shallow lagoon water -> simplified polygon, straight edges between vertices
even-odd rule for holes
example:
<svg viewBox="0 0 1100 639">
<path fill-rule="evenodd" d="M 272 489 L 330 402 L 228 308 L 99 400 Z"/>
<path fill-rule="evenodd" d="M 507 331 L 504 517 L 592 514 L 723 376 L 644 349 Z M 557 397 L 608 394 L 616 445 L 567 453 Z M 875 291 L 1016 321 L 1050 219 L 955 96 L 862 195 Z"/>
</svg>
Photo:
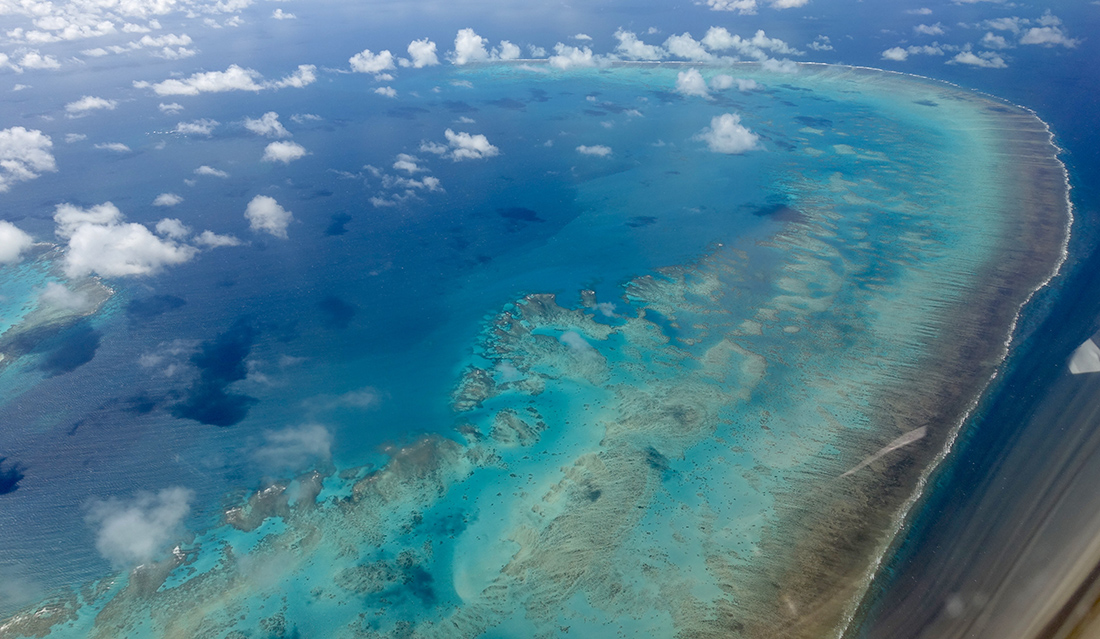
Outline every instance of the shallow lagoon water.
<svg viewBox="0 0 1100 639">
<path fill-rule="evenodd" d="M 106 573 L 82 526 L 32 521 L 45 501 L 59 505 L 143 486 L 185 485 L 197 491 L 196 537 L 163 562 L 74 589 L 43 617 L 15 616 L 0 631 L 13 637 L 54 624 L 51 636 L 253 636 L 258 632 L 328 636 L 549 636 L 565 631 L 582 636 L 814 636 L 839 631 L 913 495 L 999 362 L 1020 305 L 1060 262 L 1066 223 L 1064 180 L 1044 126 L 1024 111 L 944 84 L 867 70 L 804 66 L 798 74 L 770 74 L 750 65 L 703 71 L 755 80 L 759 89 L 690 99 L 672 92 L 680 66 L 641 65 L 562 73 L 502 65 L 410 75 L 401 103 L 333 98 L 365 92 L 360 78 L 335 78 L 302 109 L 354 105 L 293 132 L 314 154 L 292 178 L 241 162 L 226 183 L 189 194 L 201 224 L 245 235 L 239 216 L 213 216 L 263 190 L 294 211 L 293 244 L 268 240 L 214 254 L 159 277 L 153 290 L 120 286 L 94 359 L 70 374 L 44 379 L 33 357 L 3 374 L 42 380 L 2 407 L 8 418 L 36 414 L 73 385 L 103 408 L 89 415 L 63 403 L 17 438 L 15 449 L 30 472 L 6 516 L 26 532 L 4 548 L 18 565 L 40 565 L 49 588 Z M 326 424 L 336 441 L 331 464 L 253 497 L 243 511 L 224 512 L 222 494 L 274 475 L 251 456 L 265 432 L 310 421 Z M 225 429 L 179 418 L 201 357 L 231 343 L 248 373 L 224 385 L 247 415 Z M 445 188 L 390 207 L 368 203 L 395 195 L 363 163 L 387 170 L 399 152 L 415 153 Z M 732 156 L 710 152 L 698 135 L 716 116 L 734 111 L 761 139 L 759 149 Z M 444 128 L 484 133 L 502 155 L 473 163 L 431 158 L 420 141 L 442 141 Z M 78 442 L 73 462 L 98 471 L 47 494 L 72 468 L 45 469 L 34 454 L 65 439 Z M 132 363 L 152 353 L 182 372 L 151 377 Z M 845 476 L 869 456 L 921 427 L 926 435 Z M 156 295 L 176 298 L 151 315 L 122 311 Z M 221 158 L 244 157 L 250 141 L 227 135 Z M 48 559 L 34 550 L 42 538 L 72 549 Z M 606 158 L 579 154 L 576 146 L 610 146 Z M 123 210 L 134 220 L 157 213 L 136 204 Z M 118 381 L 112 389 L 98 383 L 106 370 Z M 345 234 L 325 233 L 344 217 Z"/>
</svg>

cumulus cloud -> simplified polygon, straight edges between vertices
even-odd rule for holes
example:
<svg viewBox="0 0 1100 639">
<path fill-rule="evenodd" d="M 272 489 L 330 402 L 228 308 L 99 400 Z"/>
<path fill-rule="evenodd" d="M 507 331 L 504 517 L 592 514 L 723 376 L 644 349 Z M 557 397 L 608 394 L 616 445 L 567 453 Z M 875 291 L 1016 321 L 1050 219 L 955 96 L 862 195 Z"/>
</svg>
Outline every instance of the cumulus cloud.
<svg viewBox="0 0 1100 639">
<path fill-rule="evenodd" d="M 659 60 L 668 56 L 668 52 L 659 46 L 647 44 L 640 41 L 634 33 L 620 28 L 613 35 L 619 42 L 616 48 L 617 54 L 624 58 L 632 60 Z"/>
<path fill-rule="evenodd" d="M 105 277 L 137 276 L 155 274 L 167 266 L 182 264 L 188 261 L 197 253 L 196 249 L 173 240 L 159 238 L 141 224 L 124 222 L 123 214 L 110 201 L 85 209 L 66 203 L 57 205 L 54 216 L 57 236 L 67 242 L 64 264 L 65 274 L 70 277 L 80 277 L 95 273 Z"/>
<path fill-rule="evenodd" d="M 29 130 L 23 127 L 18 126 L 0 130 L 0 192 L 7 192 L 14 183 L 34 179 L 44 172 L 52 172 L 57 170 L 54 156 L 50 152 L 53 140 L 39 130 Z"/>
<path fill-rule="evenodd" d="M 76 101 L 66 104 L 65 109 L 70 117 L 76 117 L 84 115 L 93 110 L 114 110 L 117 106 L 117 101 L 91 96 L 84 96 Z"/>
<path fill-rule="evenodd" d="M 458 30 L 454 43 L 454 50 L 448 54 L 448 58 L 454 65 L 461 65 L 492 60 L 510 60 L 519 58 L 521 53 L 520 47 L 506 40 L 501 41 L 499 49 L 494 47 L 491 51 L 487 48 L 489 41 L 469 28 Z"/>
<path fill-rule="evenodd" d="M 192 491 L 179 487 L 170 487 L 156 493 L 142 492 L 127 501 L 114 498 L 106 500 L 94 500 L 87 505 L 86 522 L 96 529 L 96 547 L 100 554 L 118 570 L 154 560 L 168 550 L 184 531 L 182 525 L 190 510 L 190 504 L 194 496 Z"/>
<path fill-rule="evenodd" d="M 380 74 L 385 71 L 390 70 L 395 68 L 394 57 L 391 52 L 387 50 L 383 50 L 375 54 L 370 49 L 366 49 L 361 52 L 356 54 L 349 59 L 349 62 L 353 71 L 360 73 Z"/>
<path fill-rule="evenodd" d="M 679 35 L 670 36 L 664 44 L 665 48 L 673 55 L 686 59 L 695 61 L 706 62 L 714 61 L 718 58 L 706 49 L 701 42 L 697 41 L 688 33 L 684 33 Z"/>
<path fill-rule="evenodd" d="M 172 132 L 183 135 L 191 135 L 210 136 L 215 128 L 221 123 L 212 119 L 200 119 L 189 122 L 179 122 Z"/>
<path fill-rule="evenodd" d="M 436 53 L 437 49 L 436 43 L 426 38 L 420 40 L 414 40 L 408 45 L 407 50 L 410 60 L 401 60 L 402 66 L 411 66 L 415 68 L 438 65 L 439 61 Z"/>
<path fill-rule="evenodd" d="M 297 18 L 296 14 L 285 12 L 280 8 L 273 11 L 271 18 L 279 20 L 290 20 Z"/>
<path fill-rule="evenodd" d="M 830 51 L 834 50 L 829 37 L 825 35 L 818 35 L 812 42 L 807 45 L 810 49 L 817 51 Z"/>
<path fill-rule="evenodd" d="M 964 64 L 982 68 L 1007 68 L 1007 65 L 1001 56 L 988 52 L 983 52 L 976 54 L 971 51 L 961 51 L 948 62 L 950 64 Z"/>
<path fill-rule="evenodd" d="M 185 108 L 181 104 L 172 102 L 174 103 L 160 103 L 157 108 L 163 113 L 171 115 L 177 114 Z"/>
<path fill-rule="evenodd" d="M 906 48 L 898 47 L 893 47 L 882 52 L 881 57 L 886 60 L 897 61 L 906 61 L 910 55 L 935 55 L 942 56 L 948 51 L 957 51 L 958 47 L 947 45 L 942 45 L 936 42 L 930 45 L 912 45 Z"/>
<path fill-rule="evenodd" d="M 758 8 L 758 4 L 757 0 L 707 0 L 707 4 L 713 11 L 725 11 L 736 12 L 743 15 L 751 15 L 757 13 Z M 785 9 L 802 7 L 808 4 L 810 0 L 766 0 L 769 7 L 780 10 Z"/>
<path fill-rule="evenodd" d="M 728 154 L 739 154 L 759 148 L 759 136 L 752 132 L 740 123 L 740 117 L 736 114 L 728 113 L 712 118 L 710 127 L 704 129 L 694 138 L 707 143 L 709 149 L 714 152 Z"/>
<path fill-rule="evenodd" d="M 455 133 L 452 129 L 448 129 L 443 133 L 451 149 L 448 156 L 457 161 L 471 159 L 481 159 L 495 156 L 499 154 L 499 149 L 490 143 L 484 134 L 472 134 L 464 132 Z"/>
<path fill-rule="evenodd" d="M 156 206 L 169 207 L 177 205 L 183 201 L 182 197 L 176 194 L 170 193 L 163 193 L 154 198 L 153 205 Z"/>
<path fill-rule="evenodd" d="M 1020 45 L 1039 45 L 1048 47 L 1059 46 L 1063 46 L 1067 48 L 1073 48 L 1078 45 L 1079 40 L 1068 37 L 1066 33 L 1058 26 L 1044 26 L 1040 27 L 1032 27 L 1026 31 L 1019 41 Z"/>
<path fill-rule="evenodd" d="M 612 150 L 610 147 L 603 145 L 594 145 L 590 146 L 586 145 L 581 145 L 575 148 L 580 154 L 601 157 L 606 157 L 612 154 Z"/>
<path fill-rule="evenodd" d="M 769 55 L 803 55 L 803 52 L 791 46 L 781 39 L 768 37 L 764 30 L 757 30 L 751 38 L 743 38 L 722 27 L 711 27 L 706 33 L 700 43 L 713 51 L 723 51 L 732 50 L 736 55 L 760 61 L 768 59 Z M 702 56 L 693 40 L 686 34 L 682 34 L 680 44 L 686 52 L 681 57 Z"/>
<path fill-rule="evenodd" d="M 212 248 L 238 246 L 242 243 L 238 238 L 228 235 L 220 235 L 208 230 L 206 230 L 194 237 L 193 242 L 197 245 L 208 248 Z"/>
<path fill-rule="evenodd" d="M 155 224 L 155 230 L 157 234 L 169 237 L 175 239 L 183 239 L 190 233 L 190 229 L 178 219 L 174 218 L 164 218 Z"/>
<path fill-rule="evenodd" d="M 17 262 L 21 259 L 24 251 L 33 245 L 33 239 L 26 233 L 8 221 L 0 221 L 0 264 L 9 264 Z"/>
<path fill-rule="evenodd" d="M 676 91 L 686 96 L 692 96 L 709 97 L 709 91 L 706 82 L 700 72 L 694 68 L 678 72 L 675 88 Z"/>
<path fill-rule="evenodd" d="M 316 65 L 299 65 L 296 71 L 276 81 L 270 82 L 265 84 L 265 88 L 273 88 L 277 89 L 286 88 L 303 88 L 311 84 L 316 81 Z"/>
<path fill-rule="evenodd" d="M 486 48 L 487 40 L 474 32 L 470 27 L 458 31 L 454 43 L 454 50 L 449 57 L 454 65 L 462 65 L 474 62 L 485 61 L 489 59 L 489 54 Z"/>
<path fill-rule="evenodd" d="M 280 123 L 276 112 L 267 112 L 257 119 L 245 118 L 244 125 L 246 129 L 258 135 L 277 138 L 287 137 L 291 136 L 290 132 Z"/>
<path fill-rule="evenodd" d="M 262 465 L 271 470 L 286 470 L 295 471 L 302 470 L 319 461 L 326 461 L 331 458 L 332 436 L 326 428 L 319 424 L 309 424 L 276 431 L 264 431 L 264 444 L 254 452 L 254 458 Z"/>
<path fill-rule="evenodd" d="M 42 55 L 37 50 L 28 52 L 20 59 L 18 66 L 28 69 L 56 69 L 61 66 L 57 59 L 49 55 Z"/>
<path fill-rule="evenodd" d="M 379 87 L 374 89 L 374 93 L 390 98 L 397 98 L 397 91 L 389 86 L 385 87 Z"/>
<path fill-rule="evenodd" d="M 52 281 L 47 283 L 38 297 L 39 304 L 50 308 L 79 312 L 85 312 L 91 310 L 95 304 L 87 292 L 80 292 L 71 290 L 59 282 Z"/>
<path fill-rule="evenodd" d="M 118 153 L 130 153 L 132 150 L 124 143 L 115 142 L 113 143 L 98 143 L 94 145 L 94 149 L 106 150 Z"/>
<path fill-rule="evenodd" d="M 281 162 L 287 165 L 292 161 L 302 158 L 308 154 L 307 150 L 301 145 L 293 142 L 285 141 L 277 141 L 269 144 L 265 149 L 262 160 L 269 162 Z"/>
<path fill-rule="evenodd" d="M 264 81 L 262 75 L 256 71 L 233 64 L 223 71 L 198 72 L 185 79 L 170 79 L 157 83 L 152 83 L 145 81 L 134 81 L 133 86 L 137 88 L 150 88 L 158 95 L 198 95 L 202 93 L 213 93 L 233 91 L 246 91 L 257 92 L 270 88 L 284 88 L 288 87 L 301 88 L 315 81 L 315 65 L 300 65 L 295 72 L 279 80 L 270 82 Z"/>
<path fill-rule="evenodd" d="M 411 174 L 425 170 L 417 164 L 418 160 L 416 157 L 411 155 L 402 153 L 398 155 L 393 165 L 392 164 L 393 169 L 403 171 L 411 175 Z"/>
<path fill-rule="evenodd" d="M 996 49 L 1004 49 L 1009 48 L 1012 46 L 1005 37 L 995 34 L 991 32 L 987 32 L 980 42 L 981 45 L 987 48 Z"/>
<path fill-rule="evenodd" d="M 594 67 L 600 62 L 593 54 L 589 47 L 577 47 L 566 45 L 562 43 L 557 43 L 554 48 L 555 55 L 549 57 L 549 64 L 554 67 L 564 70 L 572 68 L 581 68 Z"/>
<path fill-rule="evenodd" d="M 279 238 L 287 239 L 287 228 L 293 217 L 292 212 L 286 210 L 272 197 L 257 194 L 248 204 L 245 213 L 245 217 L 249 222 L 251 229 L 256 232 L 264 232 Z"/>
<path fill-rule="evenodd" d="M 203 165 L 194 170 L 194 174 L 202 176 L 209 176 L 223 178 L 228 178 L 229 174 L 227 172 L 205 165 Z"/>
<path fill-rule="evenodd" d="M 941 23 L 936 23 L 932 25 L 920 24 L 913 28 L 914 32 L 920 35 L 942 35 L 945 33 L 945 29 Z"/>
</svg>

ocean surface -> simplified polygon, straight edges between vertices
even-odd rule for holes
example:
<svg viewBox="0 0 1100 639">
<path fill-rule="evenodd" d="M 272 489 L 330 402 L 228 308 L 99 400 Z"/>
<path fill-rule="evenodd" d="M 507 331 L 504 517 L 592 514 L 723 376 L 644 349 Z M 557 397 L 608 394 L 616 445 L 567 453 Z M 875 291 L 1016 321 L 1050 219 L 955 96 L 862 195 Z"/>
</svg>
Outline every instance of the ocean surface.
<svg viewBox="0 0 1100 639">
<path fill-rule="evenodd" d="M 49 636 L 554 636 L 674 636 L 768 636 L 777 626 L 808 637 L 843 627 L 910 504 L 1000 362 L 1020 307 L 1063 259 L 1067 218 L 1064 175 L 1042 122 L 1007 103 L 929 80 L 856 68 L 812 66 L 785 75 L 749 65 L 701 69 L 705 80 L 731 79 L 707 98 L 675 92 L 682 65 L 630 65 L 565 72 L 513 64 L 420 70 L 400 78 L 400 103 L 373 92 L 373 80 L 343 74 L 279 101 L 283 122 L 310 154 L 288 166 L 257 162 L 267 142 L 231 124 L 201 143 L 166 132 L 177 119 L 150 112 L 149 103 L 120 103 L 117 129 L 99 133 L 137 152 L 104 164 L 71 157 L 75 194 L 49 175 L 20 189 L 25 228 L 48 238 L 55 204 L 115 204 L 129 220 L 152 225 L 167 213 L 149 204 L 163 191 L 184 195 L 172 212 L 191 226 L 243 238 L 244 245 L 214 249 L 145 281 L 66 282 L 48 245 L 21 265 L 0 267 L 6 356 L 0 368 L 4 454 L 22 476 L 0 513 L 0 569 L 14 587 L 0 592 L 4 615 L 49 596 L 47 614 L 12 617 L 0 637 L 53 629 Z M 103 552 L 104 505 L 165 503 L 187 494 L 186 533 L 133 573 Z M 271 196 L 294 215 L 285 239 L 251 233 L 242 212 L 255 195 Z M 45 316 L 34 304 L 49 281 L 87 292 L 97 303 L 87 316 Z M 246 95 L 189 103 L 189 114 L 231 123 L 267 110 L 258 97 Z M 456 160 L 455 132 L 484 136 L 497 152 Z M 723 154 L 713 134 L 724 130 L 749 147 Z M 226 175 L 193 174 L 202 165 Z"/>
</svg>

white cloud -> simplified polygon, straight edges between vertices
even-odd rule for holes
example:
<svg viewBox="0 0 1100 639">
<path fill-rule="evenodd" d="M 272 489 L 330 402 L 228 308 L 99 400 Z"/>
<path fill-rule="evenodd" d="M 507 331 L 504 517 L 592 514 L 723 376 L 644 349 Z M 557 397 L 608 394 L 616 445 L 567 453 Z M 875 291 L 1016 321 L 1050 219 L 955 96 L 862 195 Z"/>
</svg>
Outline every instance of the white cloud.
<svg viewBox="0 0 1100 639">
<path fill-rule="evenodd" d="M 489 60 L 489 54 L 486 48 L 487 40 L 477 34 L 470 28 L 458 30 L 454 43 L 454 51 L 448 56 L 454 65 L 460 65 Z"/>
<path fill-rule="evenodd" d="M 550 65 L 563 70 L 573 68 L 578 68 L 593 67 L 597 65 L 598 61 L 589 47 L 575 47 L 558 43 L 554 46 L 555 54 L 548 59 Z"/>
<path fill-rule="evenodd" d="M 802 51 L 792 47 L 781 39 L 768 37 L 764 30 L 757 30 L 751 38 L 742 38 L 738 35 L 730 33 L 727 29 L 720 27 L 711 27 L 704 36 L 700 43 L 696 43 L 687 34 L 677 37 L 681 40 L 677 43 L 684 52 L 676 54 L 694 59 L 706 59 L 698 46 L 700 44 L 713 51 L 720 51 L 733 50 L 737 55 L 760 61 L 766 60 L 770 54 L 781 55 L 803 55 Z"/>
<path fill-rule="evenodd" d="M 183 135 L 193 135 L 210 136 L 215 128 L 220 124 L 218 121 L 210 119 L 201 119 L 189 122 L 179 122 L 172 132 Z"/>
<path fill-rule="evenodd" d="M 991 52 L 983 52 L 976 54 L 971 51 L 963 51 L 947 62 L 950 64 L 964 64 L 984 68 L 1007 68 L 1007 65 L 1001 57 Z"/>
<path fill-rule="evenodd" d="M 249 221 L 251 229 L 256 232 L 264 232 L 283 239 L 287 239 L 287 228 L 293 217 L 292 212 L 285 210 L 275 199 L 268 196 L 257 195 L 248 204 L 245 213 L 245 218 Z"/>
<path fill-rule="evenodd" d="M 52 281 L 47 283 L 43 290 L 38 297 L 39 304 L 52 308 L 80 312 L 90 311 L 95 304 L 87 292 L 72 291 L 59 282 Z"/>
<path fill-rule="evenodd" d="M 22 57 L 18 64 L 20 67 L 28 69 L 56 69 L 60 67 L 58 60 L 52 56 L 48 55 L 43 56 L 37 50 L 28 52 Z"/>
<path fill-rule="evenodd" d="M 51 153 L 52 139 L 38 130 L 30 130 L 18 126 L 0 130 L 0 192 L 7 192 L 14 183 L 34 179 L 44 172 L 52 172 L 57 170 L 54 156 Z"/>
<path fill-rule="evenodd" d="M 493 58 L 501 60 L 511 60 L 518 59 L 521 54 L 521 49 L 516 45 L 506 40 L 501 40 L 499 51 L 495 48 L 493 52 Z"/>
<path fill-rule="evenodd" d="M 707 0 L 707 4 L 715 11 L 726 11 L 737 12 L 743 15 L 749 15 L 757 13 L 757 0 Z"/>
<path fill-rule="evenodd" d="M 696 61 L 707 62 L 717 60 L 716 56 L 706 50 L 701 42 L 697 41 L 687 32 L 682 34 L 669 37 L 664 44 L 665 48 L 673 55 L 690 60 Z"/>
<path fill-rule="evenodd" d="M 1015 16 L 1005 17 L 986 20 L 979 25 L 983 28 L 1000 31 L 1009 31 L 1015 33 L 1019 33 L 1023 26 L 1030 21 Z"/>
<path fill-rule="evenodd" d="M 389 86 L 384 87 L 379 87 L 373 90 L 374 93 L 385 97 L 392 98 L 397 98 L 397 91 Z"/>
<path fill-rule="evenodd" d="M 229 174 L 227 172 L 205 165 L 203 165 L 194 170 L 194 174 L 202 176 L 210 176 L 222 178 L 228 178 Z"/>
<path fill-rule="evenodd" d="M 387 70 L 395 69 L 394 57 L 389 50 L 383 50 L 376 54 L 369 49 L 366 49 L 361 52 L 356 54 L 349 59 L 349 62 L 353 71 L 363 73 L 379 74 Z"/>
<path fill-rule="evenodd" d="M 64 270 L 68 277 L 80 277 L 95 273 L 105 277 L 114 277 L 155 274 L 167 266 L 185 263 L 196 254 L 196 249 L 169 239 L 160 239 L 141 224 L 124 222 L 121 212 L 111 202 L 83 209 L 67 203 L 57 205 L 54 219 L 57 224 L 56 235 L 68 242 Z"/>
<path fill-rule="evenodd" d="M 11 264 L 19 261 L 24 251 L 34 244 L 30 235 L 20 229 L 10 222 L 0 220 L 0 264 Z"/>
<path fill-rule="evenodd" d="M 633 32 L 627 31 L 620 28 L 614 33 L 614 37 L 618 39 L 619 43 L 616 48 L 616 52 L 621 56 L 627 59 L 636 60 L 659 60 L 667 57 L 668 53 L 662 47 L 641 42 Z"/>
<path fill-rule="evenodd" d="M 315 82 L 316 78 L 316 65 L 299 65 L 295 71 L 279 80 L 265 84 L 265 88 L 273 88 L 277 89 L 286 88 L 303 88 Z"/>
<path fill-rule="evenodd" d="M 881 57 L 884 59 L 894 61 L 905 61 L 908 57 L 908 52 L 903 47 L 893 47 L 882 52 Z"/>
<path fill-rule="evenodd" d="M 164 218 L 155 224 L 155 230 L 157 234 L 169 237 L 177 240 L 184 238 L 190 233 L 190 229 L 178 219 L 174 218 Z"/>
<path fill-rule="evenodd" d="M 402 66 L 411 66 L 415 68 L 438 65 L 439 61 L 436 53 L 437 49 L 436 43 L 426 38 L 419 40 L 414 40 L 408 45 L 407 50 L 411 61 L 402 61 Z"/>
<path fill-rule="evenodd" d="M 419 148 L 421 151 L 437 155 L 445 155 L 448 151 L 448 146 L 430 141 L 422 141 Z"/>
<path fill-rule="evenodd" d="M 156 493 L 140 492 L 133 499 L 124 501 L 116 498 L 105 500 L 94 500 L 88 505 L 86 519 L 87 523 L 96 529 L 96 548 L 117 570 L 154 560 L 170 548 L 183 532 L 182 524 L 190 511 L 190 503 L 194 496 L 192 491 L 179 487 L 162 489 Z"/>
<path fill-rule="evenodd" d="M 301 88 L 314 82 L 316 78 L 314 65 L 300 65 L 295 72 L 277 81 L 265 82 L 257 71 L 232 64 L 224 71 L 216 71 L 195 73 L 185 80 L 169 79 L 155 84 L 143 81 L 134 81 L 133 85 L 137 88 L 152 88 L 157 95 L 198 95 L 202 93 L 212 93 L 234 91 L 249 91 L 256 92 L 269 88 L 284 88 L 288 87 Z"/>
<path fill-rule="evenodd" d="M 301 145 L 293 142 L 285 141 L 277 141 L 269 144 L 265 149 L 262 160 L 270 162 L 281 162 L 287 165 L 292 161 L 302 158 L 308 154 L 307 150 Z"/>
<path fill-rule="evenodd" d="M 499 149 L 491 144 L 483 134 L 472 135 L 465 132 L 456 133 L 451 129 L 447 129 L 444 134 L 446 139 L 452 150 L 449 155 L 454 161 L 470 159 L 481 159 L 495 156 L 499 154 Z"/>
<path fill-rule="evenodd" d="M 595 145 L 589 146 L 585 145 L 581 145 L 575 148 L 580 154 L 601 157 L 606 157 L 612 154 L 612 150 L 610 147 L 603 145 Z"/>
<path fill-rule="evenodd" d="M 905 11 L 906 14 L 913 15 L 930 15 L 934 12 L 929 8 L 919 8 L 915 9 L 910 9 Z"/>
<path fill-rule="evenodd" d="M 242 243 L 238 238 L 228 235 L 222 235 L 216 234 L 209 230 L 205 230 L 194 238 L 194 244 L 208 248 L 212 248 L 238 246 Z"/>
<path fill-rule="evenodd" d="M 418 166 L 418 157 L 403 153 L 398 155 L 392 167 L 396 170 L 404 171 L 410 175 L 417 172 L 426 170 Z"/>
<path fill-rule="evenodd" d="M 184 80 L 170 79 L 154 84 L 136 81 L 134 83 L 135 88 L 144 88 L 151 87 L 157 95 L 198 95 L 202 93 L 213 93 L 239 90 L 246 91 L 260 91 L 264 87 L 258 82 L 262 77 L 259 73 L 251 69 L 246 69 L 234 64 L 229 66 L 226 71 L 216 71 L 196 73 Z"/>
<path fill-rule="evenodd" d="M 914 27 L 913 29 L 915 33 L 922 35 L 942 35 L 946 32 L 942 24 L 938 22 L 932 25 L 921 24 Z"/>
<path fill-rule="evenodd" d="M 91 96 L 84 96 L 79 100 L 66 104 L 65 109 L 71 118 L 82 115 L 94 110 L 114 110 L 117 106 L 117 101 Z"/>
<path fill-rule="evenodd" d="M 257 119 L 245 118 L 244 125 L 246 129 L 258 135 L 279 138 L 291 136 L 290 132 L 280 123 L 276 112 L 267 112 Z"/>
<path fill-rule="evenodd" d="M 271 18 L 279 20 L 290 20 L 297 18 L 296 14 L 284 12 L 280 7 L 273 12 Z"/>
<path fill-rule="evenodd" d="M 171 115 L 177 114 L 185 108 L 180 104 L 172 102 L 174 103 L 160 103 L 157 108 L 163 113 Z"/>
<path fill-rule="evenodd" d="M 1020 45 L 1039 45 L 1050 47 L 1059 45 L 1068 48 L 1075 48 L 1078 44 L 1080 40 L 1069 38 L 1066 34 L 1059 26 L 1043 26 L 1041 27 L 1032 27 L 1026 31 L 1019 41 Z"/>
<path fill-rule="evenodd" d="M 170 193 L 163 193 L 154 198 L 153 205 L 156 206 L 169 207 L 177 205 L 183 201 L 182 197 L 176 194 Z"/>
<path fill-rule="evenodd" d="M 592 41 L 592 37 L 584 33 L 578 33 L 571 37 L 574 39 L 580 41 Z"/>
<path fill-rule="evenodd" d="M 1003 36 L 995 34 L 991 32 L 987 32 L 980 42 L 981 45 L 987 48 L 996 49 L 1004 49 L 1009 48 L 1012 46 Z"/>
<path fill-rule="evenodd" d="M 758 8 L 758 4 L 757 0 L 707 0 L 707 4 L 715 11 L 726 11 L 737 12 L 743 15 L 748 15 L 755 14 Z M 809 0 L 767 0 L 768 6 L 778 10 L 802 7 L 809 3 Z"/>
<path fill-rule="evenodd" d="M 94 149 L 106 150 L 118 153 L 130 153 L 131 149 L 125 144 L 117 142 L 112 143 L 99 143 L 94 145 Z"/>
<path fill-rule="evenodd" d="M 727 154 L 738 154 L 759 148 L 759 137 L 740 123 L 740 117 L 736 114 L 728 113 L 712 118 L 710 127 L 704 129 L 694 138 L 706 142 L 710 151 Z"/>
<path fill-rule="evenodd" d="M 294 122 L 300 124 L 307 122 L 316 121 L 320 121 L 324 118 L 314 114 L 306 113 L 304 114 L 296 114 L 292 115 L 290 119 Z"/>
<path fill-rule="evenodd" d="M 694 96 L 709 97 L 709 93 L 706 82 L 700 72 L 696 68 L 691 68 L 687 70 L 678 72 L 675 88 L 676 91 L 686 96 Z"/>
<path fill-rule="evenodd" d="M 81 141 L 87 139 L 87 135 L 78 133 L 68 133 L 65 137 L 65 142 L 69 144 Z"/>
<path fill-rule="evenodd" d="M 830 51 L 834 50 L 829 37 L 825 35 L 818 35 L 812 42 L 807 45 L 810 49 L 817 51 Z"/>
<path fill-rule="evenodd" d="M 558 338 L 560 342 L 568 347 L 572 351 L 579 354 L 589 354 L 595 351 L 591 344 L 581 335 L 575 331 L 570 330 L 563 333 Z"/>
<path fill-rule="evenodd" d="M 254 452 L 254 458 L 264 466 L 272 470 L 302 470 L 319 461 L 327 461 L 331 456 L 332 436 L 324 426 L 317 424 L 309 424 L 277 431 L 264 431 L 265 444 Z"/>
</svg>

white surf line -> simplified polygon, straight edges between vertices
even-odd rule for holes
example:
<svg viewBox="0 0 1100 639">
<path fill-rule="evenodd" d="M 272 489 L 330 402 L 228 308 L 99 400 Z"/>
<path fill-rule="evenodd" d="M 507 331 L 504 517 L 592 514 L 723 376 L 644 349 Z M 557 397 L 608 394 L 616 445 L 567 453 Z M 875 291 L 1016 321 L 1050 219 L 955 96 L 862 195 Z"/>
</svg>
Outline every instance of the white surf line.
<svg viewBox="0 0 1100 639">
<path fill-rule="evenodd" d="M 906 433 L 896 438 L 873 454 L 863 460 L 857 465 L 840 475 L 840 477 L 845 477 L 851 475 L 868 466 L 893 451 L 906 446 L 922 439 L 927 434 L 927 427 L 922 426 Z"/>
</svg>

